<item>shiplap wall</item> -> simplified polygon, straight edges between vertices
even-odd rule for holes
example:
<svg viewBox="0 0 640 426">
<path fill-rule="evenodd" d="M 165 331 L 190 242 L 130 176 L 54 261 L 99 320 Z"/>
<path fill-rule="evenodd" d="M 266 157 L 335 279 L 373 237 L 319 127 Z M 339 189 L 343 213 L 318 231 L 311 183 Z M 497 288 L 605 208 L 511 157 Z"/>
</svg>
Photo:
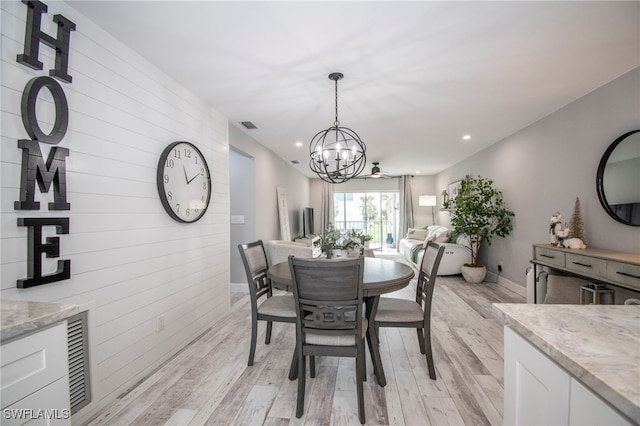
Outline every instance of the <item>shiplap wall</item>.
<svg viewBox="0 0 640 426">
<path fill-rule="evenodd" d="M 1 209 L 0 298 L 81 304 L 89 310 L 91 361 L 95 402 L 86 410 L 93 411 L 112 400 L 209 327 L 229 308 L 229 264 L 228 123 L 226 118 L 214 111 L 197 97 L 64 3 L 45 0 L 50 11 L 42 17 L 42 30 L 55 37 L 54 14 L 61 14 L 75 23 L 77 28 L 71 35 L 69 66 L 72 83 L 61 83 L 69 103 L 69 129 L 59 145 L 71 150 L 67 162 L 67 199 L 71 204 L 71 211 L 47 211 L 47 202 L 54 192 L 35 197 L 42 202 L 40 211 L 15 211 L 12 204 L 19 199 L 21 153 L 16 140 L 28 138 L 20 117 L 20 105 L 23 89 L 31 78 L 44 75 L 54 66 L 54 51 L 41 43 L 39 60 L 45 63 L 44 71 L 32 70 L 16 62 L 16 55 L 23 53 L 24 36 L 27 7 L 19 1 L 1 1 L 0 5 L 2 40 L 1 86 L 0 205 Z M 203 218 L 194 224 L 179 224 L 166 214 L 158 197 L 155 176 L 159 156 L 166 145 L 178 139 L 193 142 L 203 152 L 212 173 L 212 202 Z M 28 289 L 17 289 L 15 281 L 27 275 L 27 229 L 16 225 L 18 217 L 70 217 L 70 234 L 60 235 L 61 259 L 71 259 L 71 279 Z M 51 128 L 55 115 L 51 96 L 46 89 L 40 92 L 37 114 L 42 128 L 46 131 Z M 55 270 L 55 259 L 46 261 L 48 274 Z M 157 332 L 159 316 L 164 316 L 164 330 Z M 49 145 L 40 144 L 46 159 Z"/>
</svg>

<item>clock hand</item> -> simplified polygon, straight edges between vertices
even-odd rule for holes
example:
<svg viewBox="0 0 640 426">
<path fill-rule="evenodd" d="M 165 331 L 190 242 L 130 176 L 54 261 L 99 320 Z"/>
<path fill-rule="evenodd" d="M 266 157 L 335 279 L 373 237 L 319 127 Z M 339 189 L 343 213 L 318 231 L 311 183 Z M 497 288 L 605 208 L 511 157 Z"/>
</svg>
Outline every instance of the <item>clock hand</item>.
<svg viewBox="0 0 640 426">
<path fill-rule="evenodd" d="M 201 174 L 199 173 L 197 174 L 192 178 L 187 180 L 187 184 L 189 184 L 194 180 Z"/>
<path fill-rule="evenodd" d="M 190 181 L 189 181 L 186 170 L 185 166 L 183 164 L 183 169 L 185 177 L 185 179 L 186 181 L 188 185 Z"/>
</svg>

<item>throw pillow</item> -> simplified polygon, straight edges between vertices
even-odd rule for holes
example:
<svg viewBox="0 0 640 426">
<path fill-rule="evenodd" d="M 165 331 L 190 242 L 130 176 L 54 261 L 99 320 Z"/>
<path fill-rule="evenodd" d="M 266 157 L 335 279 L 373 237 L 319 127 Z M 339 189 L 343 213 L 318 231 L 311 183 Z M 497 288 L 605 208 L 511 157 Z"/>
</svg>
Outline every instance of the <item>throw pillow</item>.
<svg viewBox="0 0 640 426">
<path fill-rule="evenodd" d="M 426 245 L 430 240 L 438 244 L 447 242 L 449 239 L 450 230 L 448 228 L 439 226 L 430 226 L 427 233 L 424 244 Z"/>
<path fill-rule="evenodd" d="M 406 238 L 408 239 L 419 240 L 423 240 L 426 238 L 427 232 L 426 230 L 413 228 L 409 228 L 407 234 Z"/>
<path fill-rule="evenodd" d="M 441 232 L 437 234 L 434 240 L 435 243 L 439 244 L 448 242 L 450 237 L 450 232 L 451 231 L 447 230 Z"/>
</svg>

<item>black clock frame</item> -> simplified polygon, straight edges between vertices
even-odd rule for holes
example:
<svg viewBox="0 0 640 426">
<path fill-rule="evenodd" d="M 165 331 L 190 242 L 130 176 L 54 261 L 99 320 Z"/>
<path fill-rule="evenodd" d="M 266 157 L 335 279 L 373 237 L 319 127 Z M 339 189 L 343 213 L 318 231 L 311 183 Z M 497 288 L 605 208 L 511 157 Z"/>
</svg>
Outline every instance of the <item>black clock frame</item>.
<svg viewBox="0 0 640 426">
<path fill-rule="evenodd" d="M 194 223 L 201 219 L 205 214 L 208 207 L 211 201 L 211 176 L 209 167 L 203 154 L 193 143 L 186 141 L 177 141 L 169 144 L 163 151 L 160 157 L 158 164 L 156 176 L 156 180 L 159 197 L 164 208 L 171 218 L 181 223 Z M 197 152 L 203 160 L 203 164 L 206 170 L 207 176 L 207 202 L 202 211 L 202 214 L 196 219 L 192 221 L 187 221 L 176 215 L 166 197 L 164 189 L 164 166 L 166 163 L 168 157 L 175 146 L 180 144 L 187 144 Z"/>
</svg>

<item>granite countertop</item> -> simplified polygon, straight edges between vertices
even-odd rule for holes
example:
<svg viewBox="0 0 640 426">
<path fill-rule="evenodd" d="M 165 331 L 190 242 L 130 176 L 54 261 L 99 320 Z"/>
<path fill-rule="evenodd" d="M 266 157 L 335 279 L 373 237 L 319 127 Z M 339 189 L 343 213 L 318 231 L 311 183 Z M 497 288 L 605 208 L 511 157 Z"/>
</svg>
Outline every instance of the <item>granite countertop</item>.
<svg viewBox="0 0 640 426">
<path fill-rule="evenodd" d="M 493 312 L 498 319 L 528 340 L 532 344 L 598 395 L 631 419 L 640 419 L 640 306 L 628 305 L 559 305 L 527 304 L 493 304 Z"/>
<path fill-rule="evenodd" d="M 6 300 L 4 299 L 0 301 L 0 342 L 4 343 L 5 341 L 19 336 L 49 325 L 63 320 L 79 312 L 79 307 L 75 305 L 54 303 L 13 300 Z"/>
</svg>

